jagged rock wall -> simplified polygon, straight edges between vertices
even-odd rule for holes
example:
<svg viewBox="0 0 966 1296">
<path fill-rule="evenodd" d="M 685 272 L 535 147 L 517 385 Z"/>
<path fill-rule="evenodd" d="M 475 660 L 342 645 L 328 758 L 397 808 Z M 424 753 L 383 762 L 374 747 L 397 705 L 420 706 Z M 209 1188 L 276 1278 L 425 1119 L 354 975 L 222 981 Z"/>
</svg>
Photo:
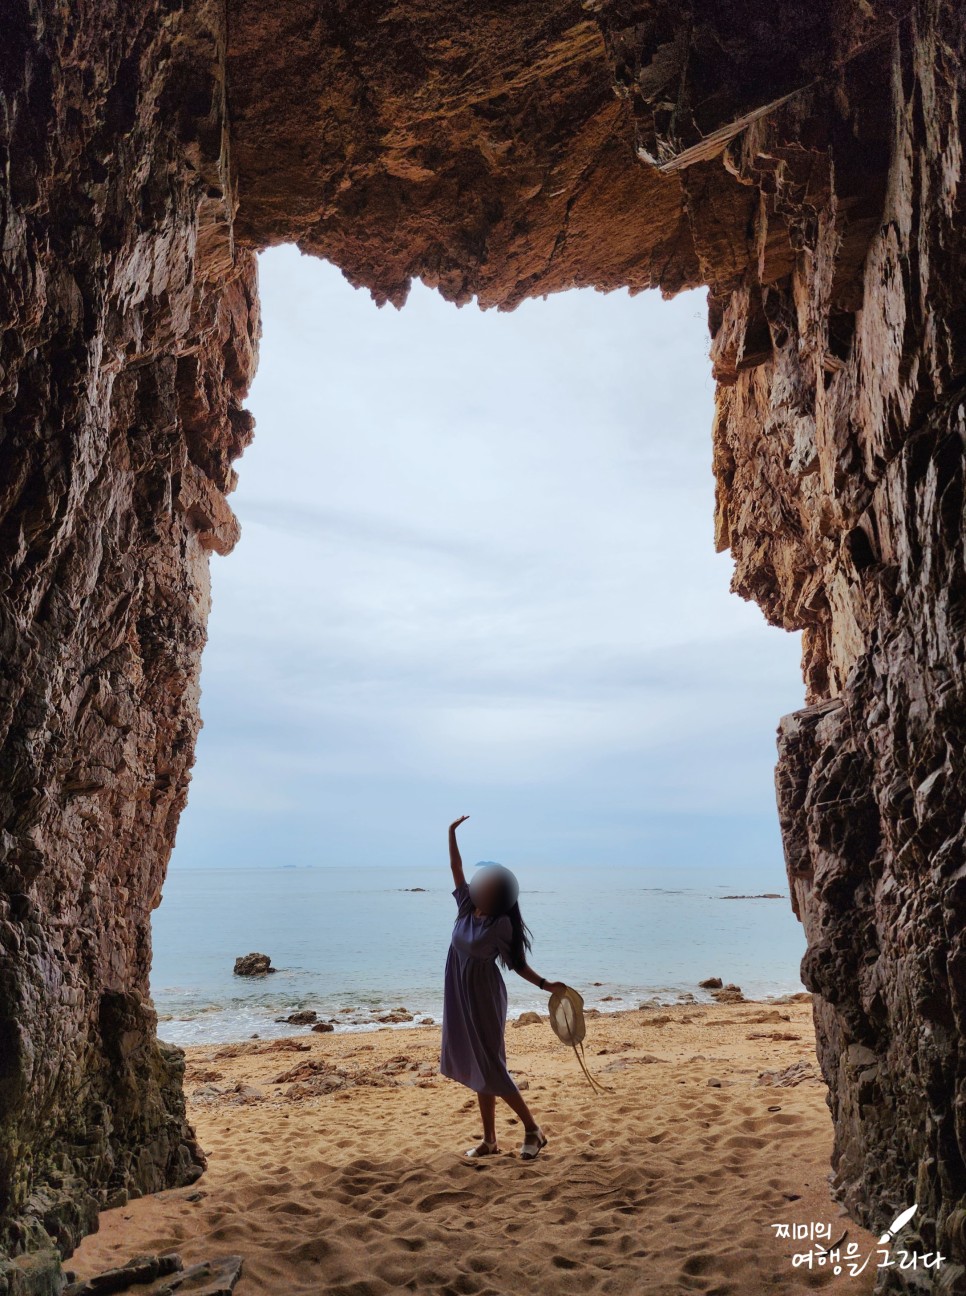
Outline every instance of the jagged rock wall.
<svg viewBox="0 0 966 1296">
<path fill-rule="evenodd" d="M 13 0 L 4 7 L 0 53 L 3 263 L 0 272 L 0 852 L 0 1226 L 9 1252 L 53 1242 L 66 1253 L 95 1224 L 99 1206 L 197 1176 L 205 1162 L 184 1117 L 180 1053 L 158 1044 L 149 993 L 150 925 L 186 792 L 198 724 L 198 671 L 208 609 L 208 552 L 229 550 L 237 529 L 223 494 L 233 484 L 230 463 L 252 430 L 239 402 L 253 367 L 257 318 L 253 258 L 230 244 L 233 203 L 224 109 L 224 37 L 220 4 L 74 2 L 68 6 Z"/>
<path fill-rule="evenodd" d="M 380 301 L 402 302 L 415 275 L 456 301 L 510 307 L 527 295 L 581 285 L 677 288 L 707 282 L 718 402 L 714 433 L 718 542 L 736 556 L 734 587 L 780 625 L 802 629 L 809 707 L 781 723 L 778 797 L 794 903 L 809 937 L 805 968 L 836 1131 L 835 1183 L 855 1216 L 875 1228 L 916 1198 L 920 1244 L 952 1254 L 945 1290 L 966 1287 L 966 1172 L 964 760 L 966 623 L 964 554 L 963 15 L 954 0 L 901 4 L 629 0 L 478 5 L 228 0 L 73 5 L 13 0 L 10 42 L 0 51 L 7 188 L 3 195 L 0 489 L 0 747 L 3 905 L 0 922 L 0 1215 L 14 1248 L 52 1236 L 66 1250 L 110 1193 L 145 1189 L 194 1174 L 200 1159 L 183 1117 L 175 1056 L 159 1050 L 146 997 L 150 919 L 184 798 L 197 724 L 197 671 L 207 609 L 207 553 L 234 543 L 231 463 L 252 432 L 240 402 L 252 368 L 257 319 L 251 252 L 285 239 L 333 260 Z"/>
<path fill-rule="evenodd" d="M 416 5 L 404 0 L 276 0 L 228 0 L 232 141 L 240 178 L 237 234 L 255 246 L 294 241 L 306 252 L 333 260 L 353 283 L 366 286 L 378 302 L 402 303 L 417 276 L 453 302 L 510 308 L 528 296 L 579 285 L 682 288 L 699 280 L 679 178 L 633 164 L 633 121 L 627 103 L 615 95 L 601 28 L 580 0 L 504 0 L 468 5 L 439 0 Z"/>
<path fill-rule="evenodd" d="M 753 261 L 731 292 L 712 291 L 713 359 L 719 381 L 714 435 L 718 541 L 735 556 L 734 589 L 759 603 L 773 623 L 804 630 L 803 668 L 811 706 L 781 722 L 776 782 L 793 903 L 809 938 L 802 975 L 815 996 L 816 1033 L 835 1126 L 834 1185 L 854 1216 L 877 1231 L 913 1201 L 921 1207 L 905 1238 L 924 1253 L 940 1248 L 949 1259 L 941 1290 L 966 1290 L 966 960 L 966 757 L 966 333 L 963 163 L 966 15 L 958 4 L 918 5 L 887 34 L 870 42 L 849 29 L 832 76 L 744 128 L 726 147 L 721 164 L 751 195 Z M 929 1290 L 928 1276 L 888 1271 L 879 1289 Z"/>
</svg>

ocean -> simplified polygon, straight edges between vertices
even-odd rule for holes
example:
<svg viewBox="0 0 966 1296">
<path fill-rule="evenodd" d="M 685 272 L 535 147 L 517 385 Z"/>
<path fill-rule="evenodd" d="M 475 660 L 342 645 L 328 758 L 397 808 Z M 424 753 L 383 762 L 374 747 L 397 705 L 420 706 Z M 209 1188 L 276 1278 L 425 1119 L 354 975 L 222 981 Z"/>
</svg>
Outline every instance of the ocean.
<svg viewBox="0 0 966 1296">
<path fill-rule="evenodd" d="M 153 920 L 152 992 L 162 1038 L 180 1045 L 292 1034 L 293 1027 L 275 1020 L 303 1008 L 335 1020 L 338 1030 L 372 1030 L 393 1008 L 440 1021 L 443 970 L 455 908 L 446 862 L 434 867 L 173 868 Z M 528 868 L 521 871 L 521 908 L 535 938 L 531 964 L 549 979 L 563 980 L 581 990 L 587 1006 L 607 1011 L 636 1007 L 644 998 L 673 1003 L 688 994 L 707 999 L 696 983 L 712 975 L 740 985 L 748 997 L 763 998 L 802 990 L 798 969 L 805 945 L 802 929 L 790 910 L 780 866 L 771 880 L 716 870 L 633 868 Z M 546 1008 L 546 996 L 511 973 L 506 973 L 511 1018 L 524 1010 Z M 278 972 L 253 979 L 233 976 L 234 958 L 254 950 L 268 954 Z M 781 890 L 782 899 L 723 899 L 728 894 L 754 894 Z"/>
</svg>

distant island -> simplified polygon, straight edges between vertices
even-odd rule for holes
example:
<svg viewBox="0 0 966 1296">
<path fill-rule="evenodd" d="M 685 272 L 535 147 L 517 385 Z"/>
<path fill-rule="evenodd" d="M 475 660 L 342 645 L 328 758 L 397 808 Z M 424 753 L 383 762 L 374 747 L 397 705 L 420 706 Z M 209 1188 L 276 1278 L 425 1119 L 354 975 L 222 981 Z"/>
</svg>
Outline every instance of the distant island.
<svg viewBox="0 0 966 1296">
<path fill-rule="evenodd" d="M 729 900 L 764 899 L 783 899 L 786 897 L 780 893 L 759 893 L 757 894 L 725 895 L 717 898 Z"/>
</svg>

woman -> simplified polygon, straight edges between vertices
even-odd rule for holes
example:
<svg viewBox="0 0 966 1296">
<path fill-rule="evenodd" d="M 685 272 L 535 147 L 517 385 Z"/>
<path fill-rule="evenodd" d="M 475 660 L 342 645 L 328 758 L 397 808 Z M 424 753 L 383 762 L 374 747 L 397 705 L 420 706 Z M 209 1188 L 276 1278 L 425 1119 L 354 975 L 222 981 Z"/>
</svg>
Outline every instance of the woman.
<svg viewBox="0 0 966 1296">
<path fill-rule="evenodd" d="M 507 1070 L 504 1035 L 507 1009 L 507 990 L 496 960 L 548 994 L 565 988 L 562 982 L 548 982 L 527 965 L 526 955 L 532 944 L 517 901 L 519 888 L 513 873 L 496 864 L 478 868 L 471 887 L 466 883 L 455 831 L 469 816 L 463 815 L 449 826 L 449 854 L 458 909 L 445 970 L 441 1058 L 441 1073 L 473 1089 L 477 1094 L 483 1126 L 483 1140 L 464 1154 L 469 1159 L 498 1153 L 495 1125 L 496 1097 L 501 1097 L 523 1122 L 524 1140 L 520 1153 L 522 1159 L 534 1159 L 548 1142 Z"/>
</svg>

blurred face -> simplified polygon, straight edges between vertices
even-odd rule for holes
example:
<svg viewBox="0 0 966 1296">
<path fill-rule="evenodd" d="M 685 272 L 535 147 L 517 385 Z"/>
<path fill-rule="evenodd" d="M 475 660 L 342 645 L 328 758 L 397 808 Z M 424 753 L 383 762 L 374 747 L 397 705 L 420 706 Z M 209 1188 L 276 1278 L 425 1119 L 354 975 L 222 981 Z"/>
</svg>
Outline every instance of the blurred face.
<svg viewBox="0 0 966 1296">
<path fill-rule="evenodd" d="M 500 912 L 503 895 L 503 886 L 502 879 L 497 875 L 481 870 L 473 877 L 470 886 L 470 892 L 472 900 L 481 913 L 488 916 L 494 916 Z"/>
</svg>

